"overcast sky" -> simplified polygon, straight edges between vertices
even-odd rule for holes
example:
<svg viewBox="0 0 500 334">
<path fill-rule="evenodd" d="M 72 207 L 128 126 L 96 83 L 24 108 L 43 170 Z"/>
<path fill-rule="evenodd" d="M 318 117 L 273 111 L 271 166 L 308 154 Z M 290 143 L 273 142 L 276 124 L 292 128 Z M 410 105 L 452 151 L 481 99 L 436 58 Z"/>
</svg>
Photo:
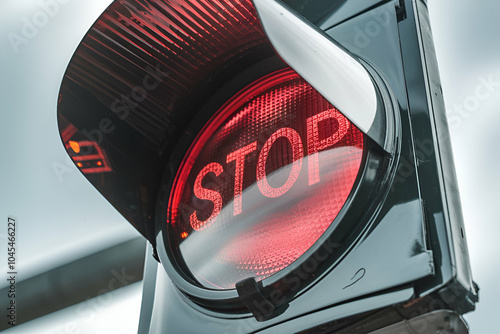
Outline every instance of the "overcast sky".
<svg viewBox="0 0 500 334">
<path fill-rule="evenodd" d="M 500 11 L 500 2 L 484 0 L 477 1 L 455 0 L 430 0 L 429 7 L 439 66 L 448 115 L 464 216 L 474 278 L 481 288 L 477 311 L 466 316 L 471 328 L 471 333 L 486 333 L 497 327 L 495 320 L 498 315 L 500 295 L 500 289 L 497 282 L 500 275 L 500 243 L 498 239 L 500 232 L 500 221 L 498 213 L 500 194 L 500 151 L 498 146 L 500 139 L 500 24 L 498 15 Z"/>
<path fill-rule="evenodd" d="M 57 133 L 54 111 L 61 78 L 72 54 L 87 29 L 74 23 L 78 20 L 94 20 L 110 1 L 96 1 L 73 0 L 59 7 L 57 14 L 14 52 L 7 38 L 5 27 L 20 27 L 20 17 L 41 10 L 38 1 L 0 0 L 0 138 L 3 143 L 0 147 L 0 219 L 5 220 L 9 214 L 19 217 L 19 252 L 25 270 L 19 270 L 25 278 L 46 270 L 88 251 L 89 247 L 103 248 L 108 237 L 117 243 L 137 235 L 67 161 Z M 491 332 L 499 308 L 500 292 L 496 281 L 500 274 L 498 255 L 500 251 L 498 214 L 500 181 L 499 170 L 500 162 L 500 44 L 500 1 L 429 0 L 431 19 L 444 93 L 450 120 L 450 126 L 474 278 L 481 288 L 477 311 L 467 316 L 473 334 Z M 54 47 L 59 39 L 64 39 L 66 48 L 60 49 Z M 56 21 L 68 28 L 62 31 L 56 28 Z M 64 169 L 64 173 L 57 172 L 59 165 L 74 169 Z M 88 236 L 75 243 L 79 234 Z M 0 252 L 3 269 L 5 252 Z M 5 238 L 5 231 L 0 231 L 0 237 Z M 77 16 L 67 14 L 77 12 Z"/>
<path fill-rule="evenodd" d="M 18 241 L 18 256 L 21 260 L 18 279 L 22 280 L 92 252 L 108 247 L 137 235 L 136 231 L 114 210 L 84 178 L 69 159 L 61 143 L 56 120 L 57 97 L 62 77 L 72 54 L 88 29 L 82 22 L 92 23 L 106 7 L 110 1 L 88 1 L 83 11 L 77 8 L 86 2 L 74 0 L 58 7 L 52 7 L 53 17 L 33 30 L 26 29 L 23 18 L 32 20 L 45 11 L 37 0 L 25 1 L 6 0 L 0 4 L 0 20 L 1 24 L 0 53 L 0 137 L 3 144 L 0 148 L 0 219 L 5 220 L 9 214 L 19 219 Z M 6 35 L 11 32 L 26 38 L 20 44 L 12 43 Z M 5 252 L 0 252 L 1 268 L 6 265 Z M 8 283 L 1 280 L 0 289 Z M 1 230 L 0 234 L 5 235 L 6 231 Z"/>
</svg>

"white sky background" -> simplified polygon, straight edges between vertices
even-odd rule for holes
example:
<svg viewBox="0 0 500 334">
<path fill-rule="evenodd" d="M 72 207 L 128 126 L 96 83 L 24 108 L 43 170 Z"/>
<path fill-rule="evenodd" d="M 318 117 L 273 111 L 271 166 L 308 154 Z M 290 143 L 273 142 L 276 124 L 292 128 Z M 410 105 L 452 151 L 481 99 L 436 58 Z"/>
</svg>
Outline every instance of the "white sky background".
<svg viewBox="0 0 500 334">
<path fill-rule="evenodd" d="M 54 113 L 57 94 L 62 76 L 73 51 L 89 27 L 77 25 L 77 21 L 97 17 L 110 1 L 67 0 L 43 28 L 15 53 L 6 37 L 6 32 L 20 30 L 20 17 L 34 14 L 41 9 L 37 1 L 0 0 L 0 148 L 0 221 L 6 220 L 7 215 L 15 215 L 19 220 L 19 255 L 22 260 L 20 274 L 27 277 L 48 269 L 88 251 L 88 247 L 103 248 L 105 239 L 110 237 L 117 243 L 137 235 L 77 171 L 64 174 L 62 183 L 51 166 L 52 162 L 65 163 L 66 157 L 58 136 Z M 450 126 L 474 278 L 481 288 L 477 311 L 466 316 L 473 334 L 491 332 L 499 309 L 500 291 L 496 282 L 500 274 L 498 255 L 500 251 L 498 214 L 500 181 L 500 51 L 500 2 L 488 0 L 429 0 L 432 25 L 444 94 L 450 119 Z M 0 271 L 5 267 L 3 244 L 6 232 L 2 230 L 0 234 Z M 483 81 L 493 81 L 492 87 L 486 87 Z M 89 235 L 75 244 L 79 235 Z M 61 31 L 58 24 L 68 28 Z"/>
<path fill-rule="evenodd" d="M 91 25 L 109 4 L 111 0 L 48 0 L 38 1 L 0 0 L 0 223 L 0 289 L 6 286 L 7 258 L 7 216 L 13 216 L 18 219 L 16 242 L 16 260 L 17 282 L 140 235 L 101 196 L 76 168 L 67 156 L 59 137 L 55 113 L 59 88 L 68 63 L 76 48 Z M 133 333 L 137 331 L 140 303 L 140 283 L 133 288 L 121 289 L 14 328 L 13 333 Z M 42 24 L 28 34 L 22 34 L 24 19 L 32 21 L 38 19 Z M 8 33 L 14 33 L 26 39 L 17 48 L 17 52 L 8 39 Z M 47 10 L 41 4 L 56 3 Z M 1 311 L 0 321 L 6 321 L 5 312 Z M 45 22 L 43 13 L 52 13 Z M 3 305 L 6 296 L 0 296 Z"/>
<path fill-rule="evenodd" d="M 500 203 L 500 35 L 500 2 L 485 0 L 474 1 L 460 0 L 429 0 L 429 7 L 431 21 L 447 111 L 450 123 L 450 129 L 464 217 L 474 279 L 480 286 L 480 299 L 476 311 L 466 316 L 473 334 L 488 333 L 498 327 L 496 320 L 498 316 L 500 293 L 498 278 L 500 274 L 500 241 L 500 221 L 498 211 Z M 495 81 L 496 85 L 491 91 L 486 90 L 482 79 Z"/>
<path fill-rule="evenodd" d="M 78 171 L 67 155 L 60 140 L 55 113 L 60 84 L 68 63 L 74 51 L 91 25 L 111 1 L 58 0 L 62 3 L 48 11 L 39 3 L 59 3 L 54 1 L 32 1 L 1 0 L 0 5 L 0 139 L 0 216 L 0 242 L 5 245 L 7 230 L 3 228 L 9 214 L 19 219 L 17 235 L 18 280 L 23 280 L 84 256 L 138 236 L 137 232 L 127 223 Z M 46 12 L 53 13 L 52 17 L 29 34 L 23 32 L 24 20 L 40 20 Z M 10 32 L 22 37 L 26 36 L 25 41 L 14 48 L 8 38 Z M 0 251 L 0 271 L 4 269 L 7 263 L 5 251 Z M 0 289 L 8 283 L 1 279 Z"/>
</svg>

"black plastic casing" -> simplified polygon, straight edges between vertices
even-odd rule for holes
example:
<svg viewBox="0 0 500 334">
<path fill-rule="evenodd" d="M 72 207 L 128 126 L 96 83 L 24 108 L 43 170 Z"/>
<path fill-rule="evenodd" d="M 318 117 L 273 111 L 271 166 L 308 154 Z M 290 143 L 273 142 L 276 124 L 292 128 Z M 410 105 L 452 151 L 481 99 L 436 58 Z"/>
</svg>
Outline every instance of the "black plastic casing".
<svg viewBox="0 0 500 334">
<path fill-rule="evenodd" d="M 424 0 L 378 1 L 289 1 L 284 2 L 341 44 L 348 51 L 370 64 L 387 83 L 399 107 L 394 141 L 398 148 L 394 155 L 388 155 L 375 145 L 367 145 L 362 174 L 346 205 L 337 219 L 347 219 L 357 226 L 347 240 L 351 242 L 325 261 L 318 257 L 330 244 L 330 235 L 325 235 L 309 252 L 283 271 L 260 282 L 256 289 L 267 303 L 253 309 L 248 304 L 236 290 L 216 291 L 205 289 L 188 279 L 172 258 L 163 222 L 170 181 L 175 175 L 176 158 L 169 155 L 141 161 L 143 171 L 153 171 L 147 182 L 141 183 L 141 175 L 130 176 L 130 168 L 119 177 L 125 180 L 122 192 L 133 194 L 126 205 L 131 214 L 127 217 L 151 242 L 150 253 L 160 260 L 160 265 L 151 255 L 146 263 L 143 304 L 139 332 L 166 333 L 288 333 L 292 332 L 331 333 L 363 333 L 380 329 L 403 320 L 442 309 L 461 314 L 472 311 L 477 300 L 478 289 L 472 280 L 448 129 L 426 5 Z M 274 56 L 268 44 L 250 49 L 249 56 L 242 56 L 228 66 L 249 68 Z M 104 188 L 107 183 L 93 181 L 94 186 L 122 213 L 125 206 L 118 197 Z M 183 120 L 177 135 L 187 142 L 176 145 L 186 146 L 196 135 L 196 127 L 189 127 L 191 120 Z M 226 77 L 217 82 L 222 87 L 235 78 Z M 176 152 L 168 143 L 162 152 Z M 148 196 L 139 196 L 138 187 L 142 192 Z M 117 129 L 126 135 L 127 129 Z M 139 145 L 136 152 L 144 153 Z"/>
</svg>

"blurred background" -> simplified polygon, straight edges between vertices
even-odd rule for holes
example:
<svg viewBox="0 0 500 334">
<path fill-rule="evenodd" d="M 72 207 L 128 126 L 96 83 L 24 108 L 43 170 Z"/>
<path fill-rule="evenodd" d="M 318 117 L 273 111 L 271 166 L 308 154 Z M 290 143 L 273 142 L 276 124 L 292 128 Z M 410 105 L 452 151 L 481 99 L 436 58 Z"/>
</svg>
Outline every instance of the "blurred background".
<svg viewBox="0 0 500 334">
<path fill-rule="evenodd" d="M 16 218 L 16 299 L 19 307 L 29 311 L 17 313 L 17 321 L 26 323 L 10 329 L 5 333 L 136 333 L 139 318 L 145 243 L 138 234 L 85 179 L 68 158 L 59 138 L 55 113 L 60 82 L 71 56 L 88 29 L 109 4 L 111 0 L 1 0 L 0 5 L 0 143 L 0 277 L 0 300 L 3 306 L 9 289 L 7 259 L 7 217 Z M 500 251 L 496 206 L 499 201 L 500 177 L 497 171 L 500 159 L 496 144 L 500 142 L 500 44 L 498 40 L 500 29 L 497 16 L 500 11 L 500 3 L 491 1 L 435 0 L 428 3 L 450 128 L 474 278 L 481 288 L 477 311 L 465 316 L 473 334 L 491 332 L 500 292 L 496 284 L 496 275 L 500 273 L 496 256 Z M 7 328 L 5 319 L 0 322 L 0 330 Z"/>
<path fill-rule="evenodd" d="M 476 1 L 454 0 L 432 0 L 428 3 L 449 124 L 465 223 L 473 276 L 480 288 L 480 299 L 476 310 L 465 317 L 471 327 L 471 333 L 490 333 L 495 326 L 494 321 L 497 314 L 500 289 L 496 280 L 500 274 L 499 260 L 500 246 L 497 237 L 500 233 L 500 225 L 497 208 L 500 198 L 500 152 L 496 146 L 500 141 L 500 43 L 498 39 L 500 32 L 500 23 L 496 14 L 500 12 L 500 2 L 482 0 Z"/>
</svg>

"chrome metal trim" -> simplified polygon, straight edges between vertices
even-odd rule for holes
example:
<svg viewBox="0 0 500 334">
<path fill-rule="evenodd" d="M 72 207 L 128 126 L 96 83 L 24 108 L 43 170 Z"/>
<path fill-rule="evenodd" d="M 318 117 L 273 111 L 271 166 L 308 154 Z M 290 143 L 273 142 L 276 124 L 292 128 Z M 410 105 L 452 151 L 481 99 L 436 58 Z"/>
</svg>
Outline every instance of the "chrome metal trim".
<svg viewBox="0 0 500 334">
<path fill-rule="evenodd" d="M 288 9 L 277 0 L 254 0 L 254 4 L 266 33 L 271 43 L 281 58 L 348 118 L 355 125 L 389 153 L 393 153 L 394 147 L 391 136 L 395 134 L 392 128 L 392 103 L 388 101 L 384 102 L 390 96 L 385 85 L 379 83 L 381 79 L 371 75 L 374 71 L 346 51 L 334 40 L 323 32 Z"/>
<path fill-rule="evenodd" d="M 433 334 L 468 334 L 469 332 L 468 326 L 464 319 L 460 315 L 453 311 L 449 310 L 439 310 L 424 314 L 408 320 L 405 320 L 387 327 L 372 332 L 369 334 L 389 334 L 410 333 Z"/>
</svg>

